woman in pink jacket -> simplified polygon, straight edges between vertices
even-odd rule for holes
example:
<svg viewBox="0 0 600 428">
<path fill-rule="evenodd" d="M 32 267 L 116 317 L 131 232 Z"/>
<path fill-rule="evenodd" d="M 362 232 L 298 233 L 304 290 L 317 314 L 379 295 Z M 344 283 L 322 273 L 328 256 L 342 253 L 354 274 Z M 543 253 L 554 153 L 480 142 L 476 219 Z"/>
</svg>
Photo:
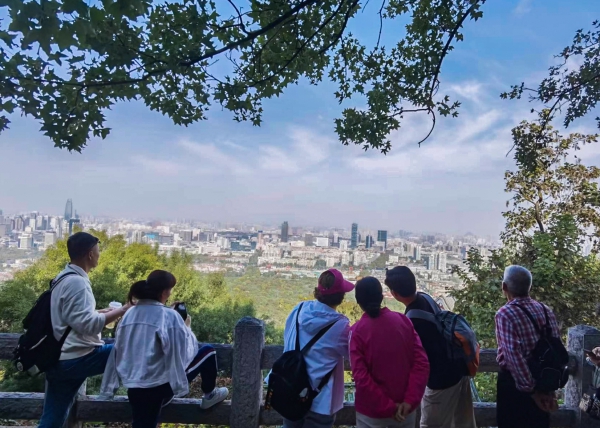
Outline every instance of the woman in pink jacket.
<svg viewBox="0 0 600 428">
<path fill-rule="evenodd" d="M 415 428 L 415 410 L 419 405 L 424 393 L 429 374 L 429 363 L 425 352 L 410 320 L 404 315 L 380 307 L 383 300 L 382 286 L 375 277 L 365 277 L 356 283 L 356 300 L 365 313 L 359 321 L 351 327 L 350 338 L 350 360 L 356 387 L 355 403 L 357 415 L 357 428 Z"/>
</svg>

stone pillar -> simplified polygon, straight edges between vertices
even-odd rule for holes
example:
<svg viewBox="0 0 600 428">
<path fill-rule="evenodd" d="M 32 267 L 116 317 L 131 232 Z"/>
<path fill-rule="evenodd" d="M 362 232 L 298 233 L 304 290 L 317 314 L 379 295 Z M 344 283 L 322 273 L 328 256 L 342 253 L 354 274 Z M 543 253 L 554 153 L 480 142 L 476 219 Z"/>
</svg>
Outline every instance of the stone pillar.
<svg viewBox="0 0 600 428">
<path fill-rule="evenodd" d="M 584 413 L 579 410 L 579 403 L 583 394 L 589 392 L 594 370 L 594 366 L 587 362 L 584 349 L 590 350 L 600 346 L 600 331 L 592 327 L 583 325 L 579 325 L 568 329 L 567 349 L 570 353 L 576 356 L 576 366 L 565 389 L 565 406 L 576 409 L 576 421 L 575 426 L 582 428 L 597 426 L 597 422 L 595 422 Z"/>
<path fill-rule="evenodd" d="M 232 385 L 233 390 L 230 421 L 230 428 L 258 428 L 263 391 L 263 381 L 261 369 L 261 359 L 264 346 L 264 323 L 260 320 L 250 317 L 244 317 L 237 322 L 234 331 Z"/>
</svg>

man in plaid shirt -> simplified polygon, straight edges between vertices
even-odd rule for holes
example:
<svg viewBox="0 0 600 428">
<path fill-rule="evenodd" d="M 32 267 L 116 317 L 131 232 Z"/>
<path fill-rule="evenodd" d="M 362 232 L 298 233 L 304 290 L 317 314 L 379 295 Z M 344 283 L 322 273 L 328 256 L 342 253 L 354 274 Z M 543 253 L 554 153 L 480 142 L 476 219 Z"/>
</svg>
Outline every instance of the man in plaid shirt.
<svg viewBox="0 0 600 428">
<path fill-rule="evenodd" d="M 521 307 L 526 309 L 534 318 L 541 331 L 546 325 L 545 307 L 553 336 L 560 337 L 558 325 L 554 314 L 548 307 L 532 299 L 529 295 L 532 283 L 531 273 L 522 266 L 508 266 L 505 271 L 502 287 L 503 293 L 509 302 L 498 311 L 495 318 L 498 349 L 497 360 L 501 368 L 498 378 L 497 391 L 497 410 L 498 428 L 548 428 L 550 424 L 549 413 L 558 407 L 554 394 L 546 394 L 534 390 L 535 384 L 527 362 L 540 337 L 535 327 L 526 313 Z"/>
</svg>

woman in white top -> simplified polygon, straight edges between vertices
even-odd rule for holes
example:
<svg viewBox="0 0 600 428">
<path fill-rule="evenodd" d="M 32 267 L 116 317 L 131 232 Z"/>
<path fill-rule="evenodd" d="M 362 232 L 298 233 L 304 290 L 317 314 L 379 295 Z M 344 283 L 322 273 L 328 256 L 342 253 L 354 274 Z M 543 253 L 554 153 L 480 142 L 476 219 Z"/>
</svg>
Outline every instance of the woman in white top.
<svg viewBox="0 0 600 428">
<path fill-rule="evenodd" d="M 168 271 L 156 270 L 149 275 L 147 280 L 136 282 L 130 289 L 128 300 L 132 303 L 137 300 L 136 305 L 130 309 L 120 323 L 116 335 L 116 340 L 104 374 L 101 395 L 105 397 L 112 396 L 121 382 L 128 390 L 129 401 L 132 408 L 133 428 L 156 428 L 162 408 L 168 404 L 173 398 L 187 395 L 189 391 L 189 383 L 200 374 L 202 379 L 201 387 L 205 394 L 200 407 L 206 409 L 224 400 L 228 394 L 227 388 L 216 388 L 217 366 L 215 349 L 210 346 L 199 347 L 191 328 L 191 317 L 185 320 L 173 309 L 165 306 L 176 283 L 176 278 Z"/>
</svg>

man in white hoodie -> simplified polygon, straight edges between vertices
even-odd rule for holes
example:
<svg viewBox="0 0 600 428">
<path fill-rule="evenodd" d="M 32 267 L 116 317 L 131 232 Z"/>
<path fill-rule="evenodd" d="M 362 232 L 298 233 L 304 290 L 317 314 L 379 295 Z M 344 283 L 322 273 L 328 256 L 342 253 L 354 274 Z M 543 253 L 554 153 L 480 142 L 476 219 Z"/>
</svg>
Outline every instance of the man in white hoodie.
<svg viewBox="0 0 600 428">
<path fill-rule="evenodd" d="M 99 257 L 99 240 L 92 235 L 84 232 L 78 232 L 71 236 L 66 243 L 71 261 L 61 273 L 56 277 L 55 281 L 68 274 L 52 291 L 51 302 L 51 319 L 55 338 L 59 340 L 70 326 L 71 329 L 64 343 L 59 363 L 45 373 L 47 382 L 44 403 L 44 408 L 39 428 L 62 428 L 79 389 L 87 377 L 102 374 L 112 347 L 101 340 L 101 332 L 106 325 L 122 317 L 129 307 L 129 304 L 117 309 L 105 309 L 97 311 L 88 273 L 98 265 Z"/>
<path fill-rule="evenodd" d="M 349 321 L 347 317 L 337 312 L 336 308 L 342 303 L 345 293 L 352 291 L 355 287 L 351 282 L 346 281 L 338 270 L 330 269 L 319 276 L 318 285 L 313 292 L 316 300 L 303 303 L 299 316 L 300 347 L 304 347 L 321 329 L 335 321 L 335 323 L 304 355 L 308 373 L 313 389 L 316 389 L 321 381 L 328 373 L 332 372 L 331 378 L 314 399 L 310 412 L 300 421 L 292 421 L 284 419 L 284 428 L 331 428 L 335 420 L 335 414 L 342 409 L 344 400 L 344 358 L 348 359 L 348 347 Z M 284 352 L 295 349 L 296 333 L 295 323 L 299 304 L 292 311 L 287 320 L 284 335 Z"/>
</svg>

